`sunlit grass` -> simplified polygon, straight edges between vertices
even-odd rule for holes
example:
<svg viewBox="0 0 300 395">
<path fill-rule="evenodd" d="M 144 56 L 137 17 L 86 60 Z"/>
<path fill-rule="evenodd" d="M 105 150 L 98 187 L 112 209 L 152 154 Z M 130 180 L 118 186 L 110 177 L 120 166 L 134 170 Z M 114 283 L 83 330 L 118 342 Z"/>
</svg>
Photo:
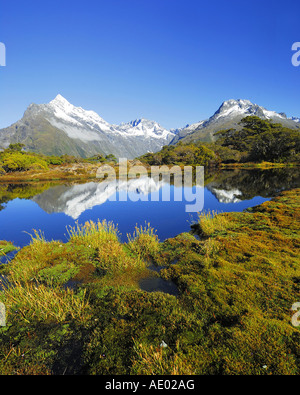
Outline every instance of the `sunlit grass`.
<svg viewBox="0 0 300 395">
<path fill-rule="evenodd" d="M 10 282 L 10 287 L 6 288 L 4 292 L 0 294 L 1 301 L 5 303 L 9 319 L 12 313 L 17 311 L 21 319 L 28 323 L 34 318 L 43 321 L 52 320 L 56 322 L 60 322 L 64 321 L 69 317 L 83 323 L 89 316 L 89 305 L 85 291 L 79 296 L 74 294 L 73 290 L 63 290 L 57 287 L 51 287 L 33 282 L 20 283 L 19 281 Z"/>
<path fill-rule="evenodd" d="M 219 213 L 213 210 L 212 211 L 202 212 L 204 213 L 199 213 L 198 222 L 199 228 L 200 226 L 200 231 L 201 235 L 206 236 L 210 236 L 218 232 L 222 232 L 227 230 L 230 226 L 231 225 L 230 220 L 227 215 L 226 213 Z"/>
<path fill-rule="evenodd" d="M 92 221 L 88 221 L 83 225 L 78 224 L 78 223 L 74 226 L 67 227 L 67 231 L 69 238 L 70 242 L 78 244 L 84 245 L 90 248 L 97 248 L 102 247 L 103 243 L 110 242 L 119 242 L 118 231 L 117 226 L 112 223 L 105 220 L 101 221 L 99 220 L 97 223 Z"/>
<path fill-rule="evenodd" d="M 136 226 L 134 231 L 132 235 L 131 234 L 127 234 L 128 241 L 127 245 L 130 251 L 135 254 L 145 259 L 149 257 L 155 257 L 160 250 L 160 245 L 158 237 L 155 230 L 151 226 L 148 222 L 143 226 Z"/>
<path fill-rule="evenodd" d="M 176 351 L 174 352 L 167 347 L 165 348 L 158 344 L 156 346 L 143 344 L 136 341 L 134 341 L 134 345 L 135 355 L 133 361 L 132 370 L 133 374 L 146 375 L 191 375 L 195 374 L 195 371 L 189 362 L 188 357 L 183 355 L 180 351 L 179 341 L 176 345 Z"/>
<path fill-rule="evenodd" d="M 144 262 L 138 257 L 131 257 L 125 250 L 119 239 L 119 234 L 117 226 L 110 222 L 104 220 L 96 223 L 92 221 L 87 222 L 83 225 L 78 224 L 74 227 L 68 227 L 69 243 L 78 245 L 82 245 L 90 249 L 95 251 L 95 260 L 97 267 L 105 270 L 112 271 L 122 269 L 144 267 Z"/>
</svg>

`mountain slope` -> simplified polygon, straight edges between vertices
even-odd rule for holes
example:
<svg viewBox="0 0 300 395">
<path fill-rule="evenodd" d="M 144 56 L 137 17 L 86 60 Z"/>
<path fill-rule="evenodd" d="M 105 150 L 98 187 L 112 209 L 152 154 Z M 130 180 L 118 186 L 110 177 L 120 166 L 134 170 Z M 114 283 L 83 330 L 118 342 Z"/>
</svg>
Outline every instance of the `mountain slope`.
<svg viewBox="0 0 300 395">
<path fill-rule="evenodd" d="M 53 154 L 58 155 L 66 154 L 84 157 L 88 157 L 97 154 L 113 154 L 118 157 L 134 158 L 148 152 L 156 152 L 173 139 L 175 135 L 163 128 L 157 122 L 142 119 L 119 125 L 111 125 L 93 111 L 87 111 L 79 107 L 75 107 L 59 94 L 54 100 L 47 104 L 31 104 L 26 110 L 22 119 L 9 127 L 0 130 L 0 146 L 5 148 L 11 143 L 19 142 L 26 145 L 26 149 L 35 152 L 49 155 Z"/>
<path fill-rule="evenodd" d="M 300 122 L 299 118 L 287 118 L 285 114 L 267 110 L 263 107 L 252 103 L 248 100 L 233 100 L 233 99 L 224 102 L 211 118 L 178 130 L 171 144 L 175 144 L 180 140 L 187 142 L 197 141 L 198 140 L 210 142 L 215 140 L 214 134 L 221 130 L 234 128 L 238 130 L 240 127 L 239 123 L 244 117 L 253 115 L 265 120 L 271 120 L 275 122 L 280 123 L 284 126 L 294 129 L 300 128 Z"/>
</svg>

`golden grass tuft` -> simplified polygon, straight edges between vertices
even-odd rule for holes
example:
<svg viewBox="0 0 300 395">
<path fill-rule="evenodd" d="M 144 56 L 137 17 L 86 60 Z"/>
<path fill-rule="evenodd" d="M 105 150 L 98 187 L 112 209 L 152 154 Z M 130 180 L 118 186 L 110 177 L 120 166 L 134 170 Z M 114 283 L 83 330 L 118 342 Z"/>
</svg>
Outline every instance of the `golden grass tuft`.
<svg viewBox="0 0 300 395">
<path fill-rule="evenodd" d="M 223 232 L 227 230 L 230 226 L 231 222 L 227 214 L 228 213 L 220 213 L 220 214 L 215 211 L 207 211 L 207 212 L 199 214 L 198 223 L 200 227 L 200 231 L 203 236 L 210 236 L 216 233 Z"/>
<path fill-rule="evenodd" d="M 127 234 L 128 241 L 127 245 L 131 252 L 143 258 L 154 257 L 159 253 L 160 249 L 160 245 L 158 237 L 155 230 L 151 227 L 149 223 L 145 223 L 145 226 L 139 226 L 141 227 L 136 226 L 133 234 Z"/>
<path fill-rule="evenodd" d="M 74 227 L 70 226 L 66 229 L 70 240 L 70 242 L 78 244 L 84 245 L 90 248 L 97 248 L 101 247 L 104 243 L 109 242 L 119 242 L 118 233 L 118 228 L 111 222 L 107 222 L 106 220 L 100 221 L 100 219 L 97 223 L 90 221 L 86 222 L 83 226 L 77 223 Z"/>
<path fill-rule="evenodd" d="M 69 289 L 64 290 L 60 288 L 51 287 L 36 283 L 21 283 L 18 281 L 10 282 L 10 287 L 5 289 L 0 295 L 1 300 L 5 303 L 9 320 L 9 318 L 13 311 L 18 312 L 24 321 L 29 323 L 34 317 L 41 321 L 47 321 L 62 322 L 70 318 L 83 323 L 90 317 L 90 312 L 89 303 L 87 299 L 85 290 L 81 296 L 75 295 L 73 291 Z"/>
<path fill-rule="evenodd" d="M 189 363 L 188 359 L 182 355 L 180 351 L 179 342 L 176 343 L 176 351 L 174 352 L 166 348 L 160 347 L 162 346 L 153 347 L 153 345 L 145 345 L 134 340 L 134 345 L 135 355 L 132 366 L 132 370 L 134 374 L 143 375 L 191 375 L 195 374 L 193 367 Z"/>
</svg>

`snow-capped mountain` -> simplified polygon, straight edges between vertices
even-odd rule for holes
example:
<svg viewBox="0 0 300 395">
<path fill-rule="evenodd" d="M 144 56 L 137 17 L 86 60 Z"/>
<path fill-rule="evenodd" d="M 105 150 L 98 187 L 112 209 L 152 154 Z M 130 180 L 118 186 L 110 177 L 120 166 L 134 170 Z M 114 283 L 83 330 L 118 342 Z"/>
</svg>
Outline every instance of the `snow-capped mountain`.
<svg viewBox="0 0 300 395">
<path fill-rule="evenodd" d="M 54 126 L 62 127 L 71 138 L 81 138 L 83 141 L 96 140 L 100 137 L 92 132 L 93 131 L 113 131 L 113 128 L 103 119 L 99 115 L 93 111 L 87 111 L 80 107 L 76 107 L 71 104 L 64 98 L 60 95 L 56 95 L 58 96 L 48 104 L 37 106 L 37 110 L 45 111 L 49 113 L 48 120 Z M 81 131 L 80 134 L 76 133 L 76 129 L 72 131 L 72 126 Z M 85 133 L 83 132 L 89 129 L 91 129 L 91 134 Z M 84 130 L 80 130 L 82 127 Z"/>
<path fill-rule="evenodd" d="M 254 115 L 263 118 L 267 119 L 271 119 L 278 118 L 282 120 L 287 118 L 282 114 L 277 113 L 274 111 L 269 111 L 262 107 L 252 103 L 248 100 L 242 100 L 231 100 L 225 101 L 214 115 L 210 119 L 210 121 L 215 121 L 224 118 L 240 116 L 247 117 L 245 116 Z"/>
<path fill-rule="evenodd" d="M 12 142 L 20 142 L 25 144 L 28 150 L 46 154 L 67 154 L 86 157 L 98 154 L 113 154 L 118 157 L 132 159 L 145 153 L 158 151 L 172 140 L 175 135 L 161 126 L 156 122 L 143 119 L 117 125 L 110 124 L 93 111 L 88 111 L 73 105 L 60 95 L 47 104 L 31 104 L 26 110 L 22 119 L 8 128 L 0 130 L 0 147 L 6 147 Z"/>
<path fill-rule="evenodd" d="M 187 142 L 195 140 L 208 141 L 214 141 L 214 134 L 219 130 L 232 128 L 239 129 L 240 127 L 239 123 L 241 119 L 247 116 L 257 116 L 263 119 L 280 123 L 289 128 L 300 128 L 300 118 L 289 118 L 283 113 L 278 113 L 274 111 L 270 111 L 261 106 L 254 104 L 248 100 L 237 99 L 239 100 L 230 99 L 232 100 L 225 101 L 214 114 L 208 119 L 194 124 L 178 130 L 177 133 L 172 142 L 172 145 L 182 139 Z"/>
</svg>

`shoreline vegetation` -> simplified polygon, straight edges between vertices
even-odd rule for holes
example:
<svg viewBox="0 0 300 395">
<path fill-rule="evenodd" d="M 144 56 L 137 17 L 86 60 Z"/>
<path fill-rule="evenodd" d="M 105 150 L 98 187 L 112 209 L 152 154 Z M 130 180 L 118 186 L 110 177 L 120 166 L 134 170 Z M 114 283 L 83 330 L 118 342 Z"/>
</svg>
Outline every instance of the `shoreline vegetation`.
<svg viewBox="0 0 300 395">
<path fill-rule="evenodd" d="M 128 161 L 128 166 L 143 165 L 150 171 L 151 166 L 178 166 L 182 167 L 187 166 L 203 166 L 207 169 L 238 168 L 259 168 L 264 169 L 284 167 L 298 167 L 300 162 L 300 136 L 299 131 L 286 128 L 281 125 L 266 121 L 254 116 L 245 117 L 240 123 L 239 129 L 220 131 L 215 134 L 216 142 L 200 142 L 184 143 L 180 142 L 175 145 L 164 146 L 160 152 L 146 154 L 137 159 Z M 10 144 L 10 147 L 0 152 L 0 183 L 9 182 L 53 181 L 58 180 L 92 180 L 97 178 L 97 171 L 101 165 L 109 165 L 118 170 L 117 159 L 113 154 L 105 155 L 101 154 L 88 158 L 79 158 L 67 155 L 59 156 L 48 156 L 31 152 L 25 152 L 23 143 Z"/>
<path fill-rule="evenodd" d="M 45 170 L 30 170 L 19 172 L 15 172 L 4 174 L 0 174 L 0 184 L 11 183 L 31 182 L 72 181 L 92 181 L 99 180 L 97 177 L 97 171 L 101 165 L 100 163 L 97 165 L 89 163 L 76 163 L 70 166 L 68 164 L 56 166 L 49 166 L 49 168 Z M 219 167 L 209 169 L 217 171 L 221 169 L 245 169 L 249 170 L 254 169 L 263 169 L 299 167 L 300 163 L 280 163 L 262 162 L 260 163 L 231 163 L 229 164 L 221 163 Z M 151 166 L 138 161 L 138 162 L 133 160 L 128 162 L 128 168 L 136 164 L 144 166 L 148 171 L 150 176 Z M 106 163 L 115 169 L 117 175 L 118 169 L 118 165 L 114 162 Z M 170 169 L 174 166 L 172 165 L 165 165 Z M 178 165 L 183 169 L 185 165 Z"/>
<path fill-rule="evenodd" d="M 0 239 L 0 259 L 1 257 L 6 255 L 10 252 L 15 251 L 17 248 L 11 242 L 3 240 L 2 242 Z"/>
<path fill-rule="evenodd" d="M 300 219 L 299 189 L 286 191 L 269 201 L 240 213 L 201 213 L 197 222 L 193 224 L 191 233 L 184 233 L 160 243 L 149 223 L 139 228 L 123 244 L 119 240 L 117 226 L 106 222 L 91 222 L 68 229 L 69 239 L 67 243 L 46 240 L 41 232 L 35 231 L 29 246 L 23 247 L 9 263 L 0 266 L 1 283 L 0 302 L 5 303 L 7 314 L 6 327 L 0 327 L 0 374 L 155 374 L 198 374 L 225 375 L 229 374 L 296 375 L 300 374 L 300 330 L 291 323 L 291 307 L 300 297 L 299 237 Z M 159 278 L 174 283 L 179 291 L 177 296 L 162 292 L 144 292 L 140 286 L 142 279 Z M 158 270 L 149 270 L 154 265 Z"/>
</svg>

